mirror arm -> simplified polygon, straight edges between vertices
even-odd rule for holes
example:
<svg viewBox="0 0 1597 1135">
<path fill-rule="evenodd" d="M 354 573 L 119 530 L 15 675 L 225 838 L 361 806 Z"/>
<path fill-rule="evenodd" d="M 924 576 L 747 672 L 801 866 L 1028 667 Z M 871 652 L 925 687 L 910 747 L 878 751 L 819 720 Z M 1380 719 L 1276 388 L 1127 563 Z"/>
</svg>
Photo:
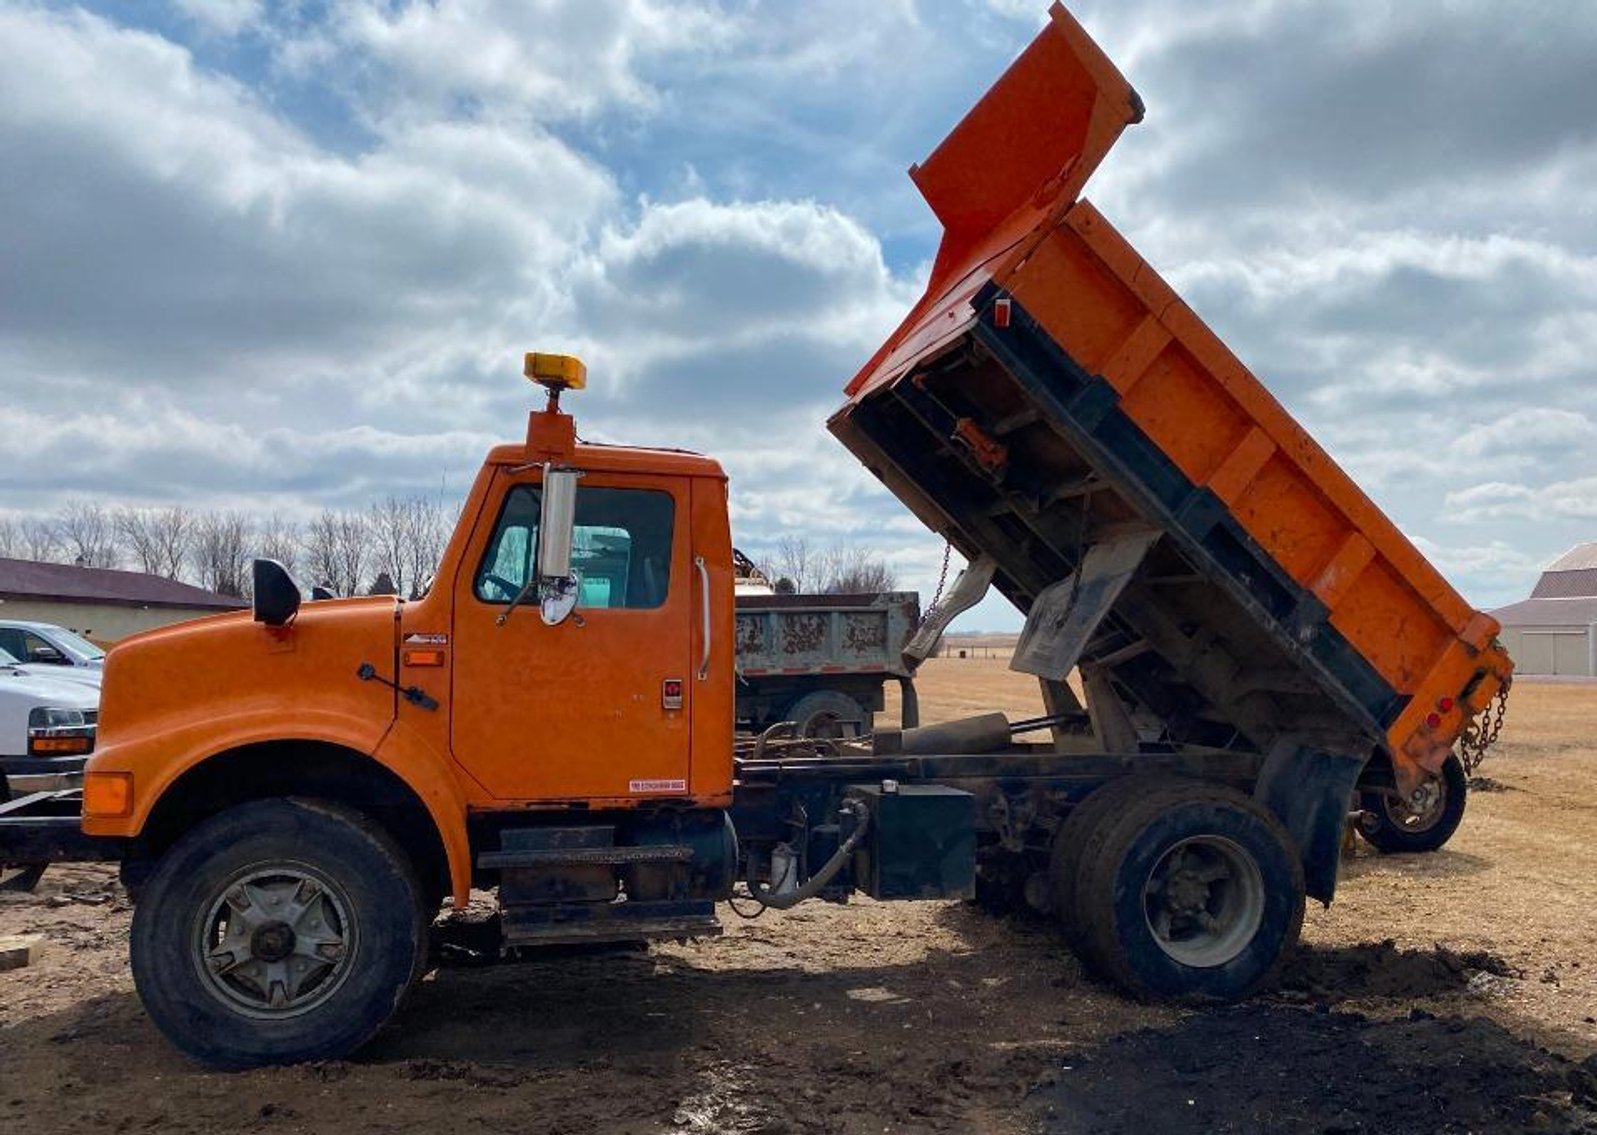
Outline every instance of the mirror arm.
<svg viewBox="0 0 1597 1135">
<path fill-rule="evenodd" d="M 506 608 L 495 620 L 495 626 L 504 626 L 514 609 L 522 604 L 531 591 L 541 582 L 538 576 L 534 574 L 514 597 Z"/>
</svg>

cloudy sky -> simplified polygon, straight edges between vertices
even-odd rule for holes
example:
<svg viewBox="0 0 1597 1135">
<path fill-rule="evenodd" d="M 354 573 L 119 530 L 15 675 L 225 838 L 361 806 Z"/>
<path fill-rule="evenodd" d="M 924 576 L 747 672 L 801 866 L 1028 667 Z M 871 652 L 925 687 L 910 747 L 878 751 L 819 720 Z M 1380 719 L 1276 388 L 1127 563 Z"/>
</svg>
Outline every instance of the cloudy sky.
<svg viewBox="0 0 1597 1135">
<path fill-rule="evenodd" d="M 787 532 L 868 544 L 890 555 L 906 584 L 930 592 L 941 548 L 832 441 L 821 426 L 850 377 L 916 296 L 939 231 L 903 171 L 927 153 L 1042 24 L 1045 0 L 689 0 L 137 0 L 72 7 L 0 1 L 0 421 L 6 438 L 0 513 L 50 512 L 71 498 L 305 512 L 397 492 L 463 493 L 485 446 L 519 434 L 531 394 L 518 375 L 522 350 L 575 351 L 589 362 L 592 388 L 574 402 L 588 437 L 701 448 L 732 472 L 737 540 L 756 552 Z M 1597 26 L 1597 7 L 1574 0 L 1348 0 L 1079 0 L 1072 6 L 1149 104 L 1087 192 L 1478 605 L 1520 598 L 1540 565 L 1597 532 Z M 1012 626 L 1018 617 L 991 603 L 965 625 Z"/>
</svg>

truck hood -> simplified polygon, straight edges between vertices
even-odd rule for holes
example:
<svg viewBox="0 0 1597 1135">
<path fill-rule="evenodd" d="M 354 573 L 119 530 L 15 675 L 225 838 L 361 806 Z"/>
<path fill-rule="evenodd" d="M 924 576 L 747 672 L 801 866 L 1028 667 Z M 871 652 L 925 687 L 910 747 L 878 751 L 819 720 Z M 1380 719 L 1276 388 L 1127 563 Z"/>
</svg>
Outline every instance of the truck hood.
<svg viewBox="0 0 1597 1135">
<path fill-rule="evenodd" d="M 338 737 L 379 739 L 394 716 L 394 692 L 377 681 L 363 681 L 356 673 L 367 663 L 381 676 L 393 675 L 399 602 L 390 596 L 306 602 L 290 625 L 274 628 L 255 622 L 248 612 L 229 613 L 158 628 L 119 642 L 108 655 L 102 689 L 99 739 L 94 767 L 115 768 L 124 757 L 147 746 L 168 749 L 179 759 L 187 748 L 225 747 L 262 739 L 262 731 L 284 737 L 328 737 L 327 721 L 343 721 Z"/>
<path fill-rule="evenodd" d="M 77 681 L 40 676 L 26 672 L 19 668 L 0 669 L 0 701 L 12 707 L 31 708 L 45 706 L 93 711 L 99 703 L 99 690 L 97 686 Z"/>
<path fill-rule="evenodd" d="M 25 675 L 47 681 L 64 682 L 91 688 L 97 695 L 102 683 L 103 672 L 99 664 L 66 666 L 49 664 L 25 663 L 20 668 Z"/>
</svg>

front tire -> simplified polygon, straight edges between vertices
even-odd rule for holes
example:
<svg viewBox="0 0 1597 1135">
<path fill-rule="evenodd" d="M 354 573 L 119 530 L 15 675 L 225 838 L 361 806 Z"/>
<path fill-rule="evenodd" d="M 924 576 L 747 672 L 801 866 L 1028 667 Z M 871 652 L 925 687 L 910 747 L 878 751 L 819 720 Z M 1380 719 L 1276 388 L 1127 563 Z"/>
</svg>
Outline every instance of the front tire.
<svg viewBox="0 0 1597 1135">
<path fill-rule="evenodd" d="M 1458 756 L 1451 753 L 1443 764 L 1440 776 L 1422 787 L 1425 798 L 1417 807 L 1376 789 L 1361 793 L 1361 813 L 1357 828 L 1367 842 L 1383 853 L 1416 853 L 1437 851 L 1448 842 L 1461 823 L 1467 802 L 1467 775 Z"/>
<path fill-rule="evenodd" d="M 367 1042 L 393 1015 L 424 962 L 426 929 L 419 887 L 410 861 L 388 833 L 362 814 L 327 802 L 273 798 L 240 805 L 208 819 L 180 839 L 161 859 L 135 908 L 131 939 L 132 969 L 136 987 L 150 1017 L 173 1044 L 200 1063 L 226 1069 L 346 1057 Z"/>
<path fill-rule="evenodd" d="M 1195 781 L 1174 781 L 1127 801 L 1117 814 L 1100 817 L 1082 851 L 1075 896 L 1083 960 L 1090 969 L 1138 998 L 1201 1001 L 1237 1001 L 1269 982 L 1298 938 L 1304 914 L 1305 886 L 1299 855 L 1279 821 L 1259 803 L 1229 788 Z"/>
</svg>

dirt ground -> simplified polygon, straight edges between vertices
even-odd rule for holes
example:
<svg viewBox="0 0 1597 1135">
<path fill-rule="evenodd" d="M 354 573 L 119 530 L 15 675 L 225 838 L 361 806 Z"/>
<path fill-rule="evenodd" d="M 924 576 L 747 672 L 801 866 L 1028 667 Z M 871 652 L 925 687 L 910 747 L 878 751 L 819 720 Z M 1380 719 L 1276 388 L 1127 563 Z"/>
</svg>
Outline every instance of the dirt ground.
<svg viewBox="0 0 1597 1135">
<path fill-rule="evenodd" d="M 745 922 L 726 910 L 723 938 L 489 968 L 445 966 L 424 982 L 395 1025 L 355 1061 L 226 1075 L 200 1071 L 162 1042 L 134 999 L 125 956 L 129 909 L 111 873 L 99 867 L 54 868 L 34 895 L 0 895 L 0 934 L 42 933 L 47 953 L 34 967 L 0 974 L 0 1132 L 839 1132 L 1026 1132 L 1283 1131 L 1290 1132 L 1597 1131 L 1597 805 L 1587 787 L 1597 775 L 1597 686 L 1519 683 L 1502 743 L 1483 770 L 1491 790 L 1474 792 L 1463 828 L 1445 851 L 1426 857 L 1380 857 L 1363 848 L 1346 866 L 1335 906 L 1309 909 L 1302 948 L 1276 990 L 1244 1006 L 1198 1012 L 1133 1004 L 1084 979 L 1071 955 L 1045 926 L 992 920 L 958 903 L 814 905 Z M 934 660 L 919 683 L 928 720 L 995 708 L 1023 717 L 1040 712 L 1033 685 L 995 660 Z"/>
</svg>

